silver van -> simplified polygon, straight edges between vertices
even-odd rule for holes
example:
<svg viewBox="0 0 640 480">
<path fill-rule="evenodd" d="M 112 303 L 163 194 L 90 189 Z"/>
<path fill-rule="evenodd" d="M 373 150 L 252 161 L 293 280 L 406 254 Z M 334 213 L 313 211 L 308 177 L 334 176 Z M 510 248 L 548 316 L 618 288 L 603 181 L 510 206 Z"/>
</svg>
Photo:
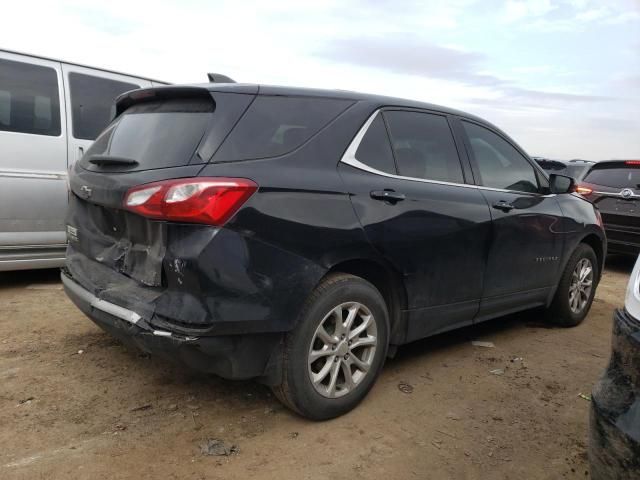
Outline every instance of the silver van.
<svg viewBox="0 0 640 480">
<path fill-rule="evenodd" d="M 63 265 L 66 245 L 64 218 L 68 199 L 67 182 L 67 170 L 83 153 L 113 117 L 114 99 L 122 93 L 134 89 L 166 84 L 158 81 L 41 57 L 0 50 L 0 271 L 57 267 Z"/>
</svg>

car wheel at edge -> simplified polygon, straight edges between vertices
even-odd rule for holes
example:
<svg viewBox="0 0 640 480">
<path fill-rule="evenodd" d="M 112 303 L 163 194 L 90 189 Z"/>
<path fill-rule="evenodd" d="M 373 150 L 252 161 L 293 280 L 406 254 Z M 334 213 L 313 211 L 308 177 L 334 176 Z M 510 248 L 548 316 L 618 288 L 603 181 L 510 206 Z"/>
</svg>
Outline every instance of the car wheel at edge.
<svg viewBox="0 0 640 480">
<path fill-rule="evenodd" d="M 362 278 L 347 274 L 331 274 L 324 279 L 307 300 L 295 329 L 287 335 L 284 346 L 282 383 L 272 389 L 284 404 L 305 417 L 316 420 L 328 419 L 339 416 L 353 409 L 366 395 L 373 385 L 383 365 L 387 353 L 389 325 L 387 307 L 381 294 L 374 286 Z"/>
<path fill-rule="evenodd" d="M 566 265 L 558 286 L 553 300 L 548 312 L 548 317 L 551 322 L 560 326 L 568 327 L 575 326 L 581 323 L 589 312 L 594 297 L 599 275 L 597 258 L 592 248 L 585 244 L 580 244 L 573 253 Z"/>
</svg>

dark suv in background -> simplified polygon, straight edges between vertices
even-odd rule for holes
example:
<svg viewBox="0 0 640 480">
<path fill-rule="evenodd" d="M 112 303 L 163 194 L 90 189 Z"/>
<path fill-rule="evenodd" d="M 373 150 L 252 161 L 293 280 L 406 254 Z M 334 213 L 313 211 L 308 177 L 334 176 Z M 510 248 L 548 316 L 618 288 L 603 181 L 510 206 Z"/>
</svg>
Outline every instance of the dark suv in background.
<svg viewBox="0 0 640 480">
<path fill-rule="evenodd" d="M 564 326 L 578 325 L 588 313 L 602 270 L 606 246 L 600 219 L 592 204 L 574 193 L 570 177 L 548 176 L 503 132 L 478 117 L 434 105 L 357 93 L 234 84 L 139 89 L 119 98 L 114 120 L 70 172 L 71 198 L 67 221 L 69 244 L 63 280 L 67 294 L 94 322 L 117 337 L 142 348 L 228 378 L 255 378 L 269 385 L 286 405 L 309 418 L 324 419 L 343 414 L 355 406 L 372 386 L 391 347 L 523 309 L 546 306 L 550 320 Z"/>
<path fill-rule="evenodd" d="M 593 165 L 580 182 L 577 191 L 591 201 L 601 211 L 608 242 L 608 249 L 610 253 L 618 253 L 636 255 L 640 252 L 640 160 L 613 160 L 609 161 L 601 161 Z"/>
<path fill-rule="evenodd" d="M 549 174 L 553 173 L 571 177 L 577 180 L 581 180 L 587 172 L 591 166 L 596 163 L 592 161 L 582 160 L 577 159 L 566 161 L 549 159 L 541 157 L 531 157 Z"/>
</svg>

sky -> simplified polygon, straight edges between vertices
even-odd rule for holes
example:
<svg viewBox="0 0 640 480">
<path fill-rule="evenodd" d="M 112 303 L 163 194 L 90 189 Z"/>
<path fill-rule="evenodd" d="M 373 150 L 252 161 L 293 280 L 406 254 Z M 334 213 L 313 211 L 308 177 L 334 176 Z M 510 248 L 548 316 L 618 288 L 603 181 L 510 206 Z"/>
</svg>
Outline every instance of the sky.
<svg viewBox="0 0 640 480">
<path fill-rule="evenodd" d="M 81 0 L 33 1 L 23 0 L 4 4 L 0 48 L 48 56 L 177 83 L 206 82 L 206 72 L 223 73 L 240 82 L 345 89 L 413 99 L 457 108 L 483 117 L 503 129 L 531 155 L 562 159 L 580 158 L 595 160 L 614 158 L 640 159 L 640 0 L 313 0 L 227 1 L 201 0 L 105 1 Z"/>
</svg>

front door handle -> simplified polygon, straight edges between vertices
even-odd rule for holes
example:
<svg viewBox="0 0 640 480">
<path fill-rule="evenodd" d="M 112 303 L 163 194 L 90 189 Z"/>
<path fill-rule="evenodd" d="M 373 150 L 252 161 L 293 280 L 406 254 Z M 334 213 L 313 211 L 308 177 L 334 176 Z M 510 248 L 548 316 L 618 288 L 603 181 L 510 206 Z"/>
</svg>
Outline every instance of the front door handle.
<svg viewBox="0 0 640 480">
<path fill-rule="evenodd" d="M 511 204 L 503 200 L 497 202 L 492 205 L 495 209 L 501 210 L 504 212 L 508 212 L 514 208 L 515 207 Z"/>
<path fill-rule="evenodd" d="M 370 194 L 371 198 L 378 200 L 394 203 L 405 200 L 406 196 L 403 194 L 390 189 L 381 190 L 371 191 Z"/>
</svg>

